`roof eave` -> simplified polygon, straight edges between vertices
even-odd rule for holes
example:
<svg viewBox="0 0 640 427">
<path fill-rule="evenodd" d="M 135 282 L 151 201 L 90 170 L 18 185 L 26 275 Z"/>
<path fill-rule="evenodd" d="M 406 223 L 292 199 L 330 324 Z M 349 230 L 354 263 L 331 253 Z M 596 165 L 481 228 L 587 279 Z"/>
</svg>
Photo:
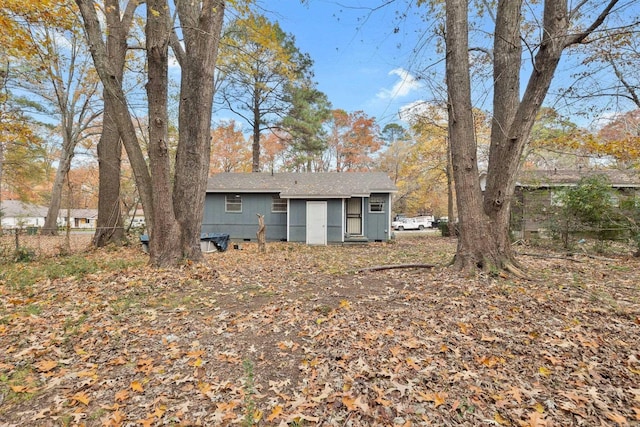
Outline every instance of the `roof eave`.
<svg viewBox="0 0 640 427">
<path fill-rule="evenodd" d="M 281 194 L 280 197 L 288 199 L 341 199 L 353 197 L 355 196 L 340 194 Z"/>
</svg>

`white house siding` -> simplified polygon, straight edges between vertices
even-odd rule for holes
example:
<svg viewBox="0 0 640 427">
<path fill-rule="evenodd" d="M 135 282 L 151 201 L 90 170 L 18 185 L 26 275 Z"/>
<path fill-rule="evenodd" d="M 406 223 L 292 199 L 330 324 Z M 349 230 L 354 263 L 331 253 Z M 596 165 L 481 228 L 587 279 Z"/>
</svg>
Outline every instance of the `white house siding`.
<svg viewBox="0 0 640 427">
<path fill-rule="evenodd" d="M 0 205 L 1 219 L 2 228 L 11 229 L 15 228 L 38 227 L 44 226 L 46 216 L 48 212 L 48 208 L 42 206 L 34 205 L 15 200 L 3 200 Z M 97 215 L 97 210 L 93 209 L 72 209 L 70 212 L 70 223 L 72 228 L 87 229 L 94 229 L 96 225 Z M 60 209 L 57 222 L 58 226 L 66 226 L 67 213 L 67 209 Z"/>
</svg>

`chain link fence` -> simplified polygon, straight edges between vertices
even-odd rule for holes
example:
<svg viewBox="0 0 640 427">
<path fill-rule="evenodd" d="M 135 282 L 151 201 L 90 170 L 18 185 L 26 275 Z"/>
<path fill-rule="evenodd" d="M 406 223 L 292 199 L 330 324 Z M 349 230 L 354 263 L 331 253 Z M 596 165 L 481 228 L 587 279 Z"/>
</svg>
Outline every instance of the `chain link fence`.
<svg viewBox="0 0 640 427">
<path fill-rule="evenodd" d="M 67 235 L 65 231 L 56 236 L 41 235 L 36 228 L 27 227 L 22 229 L 3 229 L 0 233 L 0 262 L 8 262 L 32 259 L 42 257 L 48 257 L 83 252 L 90 248 L 93 236 L 93 232 L 89 231 L 74 231 Z"/>
</svg>

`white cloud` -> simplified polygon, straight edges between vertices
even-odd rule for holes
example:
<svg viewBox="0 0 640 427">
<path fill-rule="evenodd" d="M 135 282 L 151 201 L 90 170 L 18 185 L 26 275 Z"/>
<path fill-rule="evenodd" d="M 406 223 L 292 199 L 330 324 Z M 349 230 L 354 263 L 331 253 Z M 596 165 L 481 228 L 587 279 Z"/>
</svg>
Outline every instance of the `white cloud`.
<svg viewBox="0 0 640 427">
<path fill-rule="evenodd" d="M 421 117 L 427 118 L 435 124 L 443 127 L 447 125 L 447 118 L 448 114 L 445 108 L 424 100 L 418 100 L 404 105 L 400 108 L 398 113 L 400 120 L 411 124 Z"/>
<path fill-rule="evenodd" d="M 376 97 L 380 99 L 393 99 L 407 96 L 413 91 L 421 89 L 422 85 L 413 75 L 406 70 L 401 68 L 397 68 L 390 71 L 388 75 L 395 75 L 399 77 L 399 80 L 390 89 L 386 88 L 381 89 L 377 94 Z"/>
</svg>

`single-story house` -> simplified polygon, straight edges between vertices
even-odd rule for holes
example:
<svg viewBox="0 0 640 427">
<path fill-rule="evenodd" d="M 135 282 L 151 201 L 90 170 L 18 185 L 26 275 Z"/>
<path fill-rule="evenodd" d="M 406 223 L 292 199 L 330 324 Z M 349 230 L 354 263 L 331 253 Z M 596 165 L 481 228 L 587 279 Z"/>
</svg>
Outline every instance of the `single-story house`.
<svg viewBox="0 0 640 427">
<path fill-rule="evenodd" d="M 17 200 L 2 200 L 0 203 L 0 219 L 2 227 L 8 229 L 27 227 L 42 227 L 44 224 L 47 212 L 47 208 L 45 207 L 34 205 Z"/>
<path fill-rule="evenodd" d="M 47 207 L 35 205 L 16 200 L 2 200 L 0 203 L 0 217 L 2 228 L 11 229 L 16 228 L 39 227 L 44 226 L 45 221 L 48 211 Z M 69 213 L 71 228 L 92 229 L 96 228 L 97 214 L 97 209 L 71 209 Z M 57 224 L 58 226 L 62 227 L 66 226 L 67 216 L 67 209 L 59 209 Z"/>
<path fill-rule="evenodd" d="M 125 216 L 125 223 L 127 228 L 130 224 L 132 228 L 133 227 L 143 229 L 146 224 L 144 215 L 144 211 L 141 209 L 136 209 L 132 212 L 124 212 Z"/>
<path fill-rule="evenodd" d="M 98 212 L 97 209 L 69 209 L 70 223 L 71 228 L 86 229 L 94 229 L 96 228 Z M 66 227 L 67 219 L 67 209 L 61 208 L 58 215 L 58 225 L 62 227 Z"/>
<path fill-rule="evenodd" d="M 219 173 L 209 178 L 206 195 L 202 228 L 202 233 L 228 233 L 232 240 L 249 241 L 257 240 L 258 214 L 263 215 L 266 228 L 266 240 L 300 242 L 316 245 L 351 242 L 388 241 L 391 237 L 391 210 L 392 194 L 397 191 L 396 187 L 384 172 L 327 172 L 323 173 Z"/>
<path fill-rule="evenodd" d="M 511 205 L 511 230 L 518 237 L 528 238 L 538 233 L 546 230 L 546 226 L 558 202 L 558 193 L 568 187 L 577 185 L 582 178 L 597 175 L 605 175 L 610 182 L 618 200 L 635 196 L 640 189 L 640 180 L 637 173 L 611 169 L 593 169 L 555 170 L 531 170 L 521 171 L 517 178 L 513 201 Z"/>
</svg>

